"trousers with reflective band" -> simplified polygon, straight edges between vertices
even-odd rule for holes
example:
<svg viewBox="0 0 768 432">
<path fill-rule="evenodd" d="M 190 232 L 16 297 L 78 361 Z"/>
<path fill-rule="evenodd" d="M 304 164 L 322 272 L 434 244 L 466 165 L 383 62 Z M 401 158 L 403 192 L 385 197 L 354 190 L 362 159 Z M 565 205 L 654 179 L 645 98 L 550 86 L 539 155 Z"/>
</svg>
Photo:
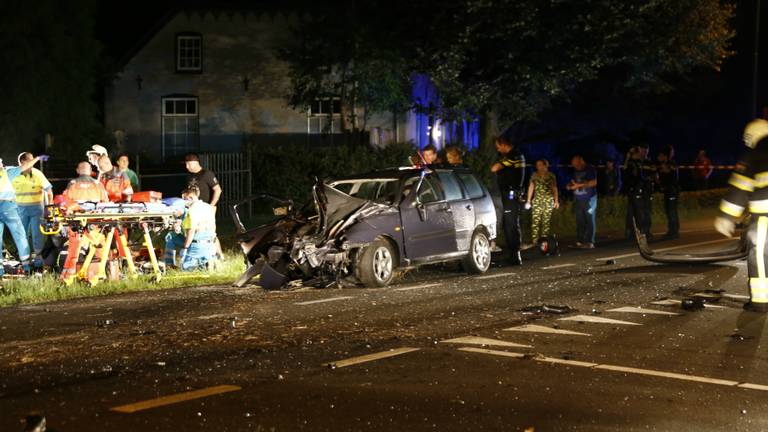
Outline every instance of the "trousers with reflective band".
<svg viewBox="0 0 768 432">
<path fill-rule="evenodd" d="M 768 217 L 764 216 L 754 217 L 749 229 L 748 240 L 749 238 L 748 269 L 750 297 L 753 303 L 768 303 L 768 274 L 766 270 L 768 261 Z"/>
</svg>

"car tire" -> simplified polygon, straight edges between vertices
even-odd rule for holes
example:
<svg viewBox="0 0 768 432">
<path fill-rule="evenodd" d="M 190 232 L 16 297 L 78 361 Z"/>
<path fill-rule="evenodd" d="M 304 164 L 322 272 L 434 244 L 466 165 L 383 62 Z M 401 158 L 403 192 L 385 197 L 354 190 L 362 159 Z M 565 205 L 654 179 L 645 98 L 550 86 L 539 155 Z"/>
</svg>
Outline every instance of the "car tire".
<svg viewBox="0 0 768 432">
<path fill-rule="evenodd" d="M 382 239 L 378 239 L 361 250 L 357 266 L 357 270 L 358 277 L 364 286 L 369 287 L 384 287 L 390 284 L 394 276 L 397 265 L 395 259 L 397 255 L 391 243 Z"/>
<path fill-rule="evenodd" d="M 489 269 L 491 261 L 491 247 L 490 242 L 486 234 L 481 231 L 476 231 L 471 238 L 468 254 L 463 261 L 463 266 L 467 273 L 474 274 L 479 274 L 484 273 Z"/>
</svg>

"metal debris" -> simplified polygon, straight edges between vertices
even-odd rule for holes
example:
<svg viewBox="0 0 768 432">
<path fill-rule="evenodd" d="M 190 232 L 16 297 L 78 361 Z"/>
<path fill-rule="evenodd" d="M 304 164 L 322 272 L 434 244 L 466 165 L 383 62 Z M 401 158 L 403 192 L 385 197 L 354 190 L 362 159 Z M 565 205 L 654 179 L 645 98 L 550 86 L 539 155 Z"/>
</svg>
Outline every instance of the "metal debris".
<svg viewBox="0 0 768 432">
<path fill-rule="evenodd" d="M 566 305 L 539 305 L 535 306 L 528 306 L 520 310 L 524 314 L 541 314 L 545 313 L 554 314 L 565 314 L 569 313 L 573 311 L 573 309 Z"/>
<path fill-rule="evenodd" d="M 699 297 L 685 298 L 681 301 L 681 307 L 685 310 L 701 310 L 705 308 L 704 303 L 705 305 L 705 300 Z"/>
<path fill-rule="evenodd" d="M 609 259 L 605 261 L 605 265 L 614 265 L 616 264 L 616 260 L 614 259 Z"/>
<path fill-rule="evenodd" d="M 47 428 L 46 423 L 46 419 L 43 415 L 34 414 L 26 417 L 26 424 L 24 430 L 26 432 L 45 432 Z"/>
<path fill-rule="evenodd" d="M 96 322 L 96 326 L 102 328 L 108 326 L 117 324 L 117 321 L 109 319 L 105 319 L 107 320 L 97 320 Z"/>
</svg>

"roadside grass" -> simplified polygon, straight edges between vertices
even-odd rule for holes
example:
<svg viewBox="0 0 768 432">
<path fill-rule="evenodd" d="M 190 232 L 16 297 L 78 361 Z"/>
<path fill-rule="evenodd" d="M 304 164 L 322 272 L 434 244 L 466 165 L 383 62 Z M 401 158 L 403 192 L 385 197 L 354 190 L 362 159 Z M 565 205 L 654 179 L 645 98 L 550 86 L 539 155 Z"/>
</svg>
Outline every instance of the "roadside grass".
<svg viewBox="0 0 768 432">
<path fill-rule="evenodd" d="M 59 278 L 59 274 L 46 274 L 41 277 L 30 277 L 9 279 L 3 280 L 0 290 L 0 308 L 14 305 L 56 301 L 77 298 L 100 296 L 119 293 L 168 289 L 195 286 L 231 284 L 245 269 L 242 254 L 227 251 L 225 258 L 215 270 L 207 271 L 184 272 L 176 270 L 170 270 L 165 273 L 159 282 L 155 282 L 152 275 L 141 275 L 136 278 L 102 282 L 93 287 L 84 282 L 76 282 L 69 286 L 64 285 Z"/>
</svg>

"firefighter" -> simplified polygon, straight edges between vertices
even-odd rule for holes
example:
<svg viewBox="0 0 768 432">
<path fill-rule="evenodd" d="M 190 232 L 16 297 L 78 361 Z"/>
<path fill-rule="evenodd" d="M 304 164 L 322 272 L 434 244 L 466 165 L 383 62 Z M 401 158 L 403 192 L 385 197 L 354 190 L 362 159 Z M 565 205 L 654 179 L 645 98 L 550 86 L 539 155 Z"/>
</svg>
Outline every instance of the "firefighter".
<svg viewBox="0 0 768 432">
<path fill-rule="evenodd" d="M 502 223 L 506 246 L 508 252 L 506 257 L 510 265 L 521 265 L 522 261 L 520 253 L 521 240 L 520 223 L 521 199 L 523 192 L 523 183 L 525 175 L 525 159 L 522 153 L 518 151 L 509 139 L 503 136 L 498 136 L 495 142 L 496 148 L 500 156 L 499 161 L 492 165 L 490 171 L 496 174 L 498 185 L 500 191 L 503 210 Z"/>
<path fill-rule="evenodd" d="M 750 301 L 744 304 L 744 309 L 757 312 L 768 312 L 768 274 L 766 268 L 768 264 L 768 249 L 765 245 L 768 241 L 768 121 L 760 119 L 749 122 L 744 132 L 744 142 L 748 149 L 729 179 L 729 189 L 720 204 L 720 214 L 715 218 L 714 226 L 717 231 L 728 237 L 733 236 L 736 222 L 748 211 L 752 215 L 747 237 L 748 241 L 748 271 L 750 295 Z"/>
<path fill-rule="evenodd" d="M 92 168 L 90 163 L 83 161 L 78 164 L 77 171 L 78 177 L 70 181 L 63 195 L 65 199 L 68 213 L 79 209 L 79 203 L 87 202 L 108 202 L 108 197 L 106 191 L 101 183 L 92 177 Z M 69 285 L 73 282 L 77 271 L 77 262 L 79 258 L 81 248 L 91 244 L 98 244 L 102 241 L 99 230 L 93 228 L 82 234 L 70 228 L 68 235 L 68 251 L 61 275 L 62 280 Z"/>
<path fill-rule="evenodd" d="M 108 155 L 103 155 L 98 158 L 99 175 L 98 179 L 104 187 L 107 193 L 110 202 L 130 202 L 134 192 L 129 178 L 112 165 Z"/>
</svg>

